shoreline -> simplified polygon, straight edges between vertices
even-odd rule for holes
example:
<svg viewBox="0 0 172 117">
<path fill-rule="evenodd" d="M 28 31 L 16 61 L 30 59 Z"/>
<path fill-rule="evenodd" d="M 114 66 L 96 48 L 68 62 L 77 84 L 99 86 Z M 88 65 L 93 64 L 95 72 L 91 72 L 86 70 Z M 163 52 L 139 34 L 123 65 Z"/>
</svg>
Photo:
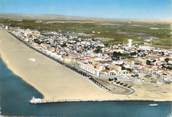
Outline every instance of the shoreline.
<svg viewBox="0 0 172 117">
<path fill-rule="evenodd" d="M 136 96 L 140 93 L 144 93 L 142 92 L 138 92 L 135 94 L 124 96 L 126 95 L 121 95 L 111 94 L 104 90 L 96 86 L 92 83 L 86 78 L 60 64 L 41 54 L 35 51 L 35 49 L 31 48 L 30 48 L 7 32 L 5 31 L 0 31 L 0 36 L 2 36 L 5 32 L 4 36 L 6 36 L 10 39 L 0 39 L 0 56 L 8 68 L 28 84 L 30 85 L 39 92 L 43 95 L 43 101 L 45 101 L 45 103 L 64 102 L 93 102 L 120 101 L 140 101 L 167 102 L 171 102 L 172 98 L 170 97 L 166 98 L 158 97 L 154 100 L 155 96 L 151 97 L 146 97 L 146 94 L 141 94 L 144 96 Z M 47 70 L 53 74 L 39 74 L 34 70 L 28 70 L 27 67 L 33 68 L 37 68 L 40 73 L 48 72 L 45 70 Z M 32 57 L 36 58 L 36 62 L 35 63 L 27 60 L 22 60 L 24 59 L 28 59 L 28 57 Z M 67 77 L 64 80 L 56 77 Z M 60 69 L 58 73 L 54 73 L 58 68 Z M 47 81 L 47 82 L 43 81 L 39 78 L 44 77 L 43 79 Z M 8 43 L 10 44 L 3 44 L 2 46 L 2 41 Z M 51 71 L 46 68 L 50 68 L 46 66 L 50 66 Z M 15 48 L 14 47 L 18 48 L 18 49 L 10 51 Z M 49 77 L 50 79 L 49 81 L 45 76 Z M 55 85 L 60 85 L 59 87 L 53 86 Z M 42 68 L 38 66 L 42 64 Z M 73 85 L 80 85 L 79 87 L 75 86 Z M 59 96 L 59 94 L 63 94 L 63 96 Z M 87 92 L 84 95 L 83 92 Z M 24 63 L 28 62 L 27 65 Z M 45 61 L 45 66 L 42 62 L 44 63 Z M 70 84 L 70 87 L 67 85 Z M 7 52 L 3 51 L 7 50 Z M 62 67 L 62 69 L 60 68 L 58 67 Z M 51 80 L 51 76 L 53 77 Z M 72 84 L 69 83 L 72 82 Z M 20 48 L 22 47 L 23 49 Z M 22 57 L 25 56 L 27 57 Z M 77 89 L 80 88 L 82 89 Z"/>
</svg>

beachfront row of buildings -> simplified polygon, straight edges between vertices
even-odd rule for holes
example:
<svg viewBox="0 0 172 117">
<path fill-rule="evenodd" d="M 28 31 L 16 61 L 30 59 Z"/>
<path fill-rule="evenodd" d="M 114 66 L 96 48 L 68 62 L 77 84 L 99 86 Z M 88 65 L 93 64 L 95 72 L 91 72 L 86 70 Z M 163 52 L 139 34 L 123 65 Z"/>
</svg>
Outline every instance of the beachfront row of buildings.
<svg viewBox="0 0 172 117">
<path fill-rule="evenodd" d="M 63 64 L 80 72 L 85 74 L 88 76 L 97 78 L 110 79 L 116 78 L 123 81 L 139 81 L 155 83 L 172 83 L 172 49 L 163 49 L 157 48 L 141 45 L 133 45 L 131 38 L 128 44 L 121 44 L 109 46 L 105 46 L 99 38 L 96 38 L 91 35 L 83 34 L 85 33 L 65 32 L 40 32 L 35 30 L 15 28 L 12 28 L 12 33 L 20 39 L 34 48 L 49 56 Z"/>
</svg>

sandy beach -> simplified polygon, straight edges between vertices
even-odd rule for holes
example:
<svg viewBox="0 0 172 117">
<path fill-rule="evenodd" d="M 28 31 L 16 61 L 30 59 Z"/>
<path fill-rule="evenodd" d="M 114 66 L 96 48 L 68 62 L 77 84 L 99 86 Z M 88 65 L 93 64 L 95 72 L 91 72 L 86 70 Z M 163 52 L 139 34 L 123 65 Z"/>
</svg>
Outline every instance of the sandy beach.
<svg viewBox="0 0 172 117">
<path fill-rule="evenodd" d="M 73 101 L 103 101 L 122 100 L 126 100 L 159 101 L 172 101 L 172 85 L 163 85 L 159 87 L 155 86 L 152 89 L 152 85 L 138 86 L 134 87 L 136 92 L 130 95 L 122 95 L 112 94 L 94 84 L 85 77 L 58 63 L 43 55 L 28 47 L 24 44 L 18 40 L 6 31 L 4 30 L 0 30 L 0 54 L 3 61 L 5 62 L 9 69 L 13 71 L 17 75 L 40 92 L 44 96 L 44 100 L 48 100 L 50 102 Z"/>
</svg>

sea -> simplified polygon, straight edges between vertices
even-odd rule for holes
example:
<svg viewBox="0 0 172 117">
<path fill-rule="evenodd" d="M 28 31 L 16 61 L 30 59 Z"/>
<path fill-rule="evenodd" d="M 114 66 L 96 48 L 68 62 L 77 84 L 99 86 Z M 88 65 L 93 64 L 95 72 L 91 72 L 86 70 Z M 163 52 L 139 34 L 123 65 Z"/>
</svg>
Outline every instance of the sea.
<svg viewBox="0 0 172 117">
<path fill-rule="evenodd" d="M 73 102 L 57 103 L 43 104 L 33 105 L 29 103 L 30 100 L 33 96 L 41 98 L 42 96 L 39 92 L 32 87 L 21 79 L 20 77 L 16 76 L 13 72 L 8 69 L 1 59 L 0 60 L 0 117 L 3 116 L 12 116 L 41 117 L 95 117 L 171 117 L 170 114 L 172 111 L 172 103 L 170 102 L 141 102 L 137 101 L 137 102 L 133 101 L 129 102 L 128 101 L 124 102 L 113 101 L 107 102 Z M 155 103 L 159 105 L 154 106 L 150 106 L 150 104 L 155 104 Z"/>
</svg>

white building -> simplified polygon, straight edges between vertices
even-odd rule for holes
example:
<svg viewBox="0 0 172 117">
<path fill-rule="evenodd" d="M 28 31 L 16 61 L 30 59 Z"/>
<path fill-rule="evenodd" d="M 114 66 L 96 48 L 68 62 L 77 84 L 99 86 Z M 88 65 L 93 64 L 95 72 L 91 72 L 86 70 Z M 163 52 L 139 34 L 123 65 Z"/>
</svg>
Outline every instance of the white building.
<svg viewBox="0 0 172 117">
<path fill-rule="evenodd" d="M 98 69 L 94 68 L 94 66 L 92 65 L 81 62 L 78 61 L 79 67 L 81 69 L 89 74 L 91 74 L 96 77 L 100 77 L 99 76 L 100 73 Z"/>
<path fill-rule="evenodd" d="M 132 39 L 128 39 L 128 47 L 131 48 L 132 46 L 133 39 L 132 41 Z"/>
<path fill-rule="evenodd" d="M 10 28 L 7 26 L 5 26 L 5 29 L 8 30 Z"/>
</svg>

